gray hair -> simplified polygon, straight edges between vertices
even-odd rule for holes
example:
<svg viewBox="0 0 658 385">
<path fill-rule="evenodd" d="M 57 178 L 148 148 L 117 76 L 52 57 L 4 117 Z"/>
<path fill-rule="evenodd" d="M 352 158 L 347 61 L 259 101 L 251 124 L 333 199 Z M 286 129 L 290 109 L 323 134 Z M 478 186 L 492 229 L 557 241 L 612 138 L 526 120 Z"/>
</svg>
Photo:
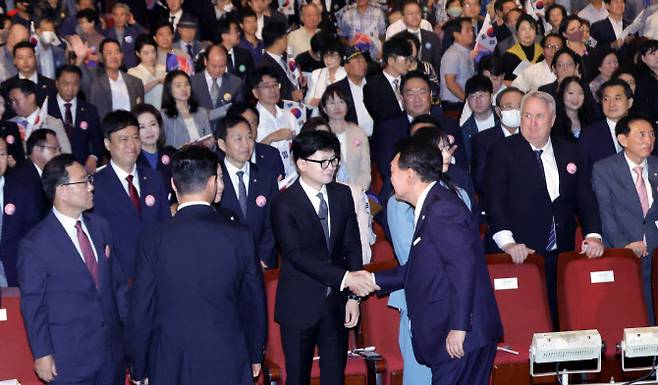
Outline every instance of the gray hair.
<svg viewBox="0 0 658 385">
<path fill-rule="evenodd" d="M 117 4 L 116 2 L 112 8 L 112 10 L 119 8 L 123 8 L 126 12 L 130 13 L 131 11 L 130 6 L 127 4 L 123 2 L 118 2 Z"/>
<path fill-rule="evenodd" d="M 549 107 L 550 112 L 552 117 L 556 117 L 556 103 L 554 98 L 549 94 L 545 92 L 541 91 L 530 91 L 524 95 L 521 101 L 521 111 L 523 111 L 526 101 L 531 98 L 539 99 L 545 102 Z"/>
</svg>

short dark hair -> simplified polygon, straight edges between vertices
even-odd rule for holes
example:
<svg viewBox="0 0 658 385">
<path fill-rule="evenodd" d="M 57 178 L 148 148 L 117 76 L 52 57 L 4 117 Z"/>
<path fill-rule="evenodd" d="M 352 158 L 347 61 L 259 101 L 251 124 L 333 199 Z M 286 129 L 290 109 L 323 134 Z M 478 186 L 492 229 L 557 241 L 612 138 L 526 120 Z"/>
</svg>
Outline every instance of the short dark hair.
<svg viewBox="0 0 658 385">
<path fill-rule="evenodd" d="M 534 18 L 531 16 L 527 14 L 522 14 L 518 19 L 516 23 L 516 30 L 518 31 L 522 22 L 527 22 L 531 25 L 529 26 L 536 31 L 538 31 L 538 26 Z"/>
<path fill-rule="evenodd" d="M 271 66 L 267 65 L 261 65 L 253 72 L 250 79 L 250 83 L 253 89 L 257 88 L 260 83 L 261 83 L 264 76 L 268 76 L 274 79 L 280 83 L 281 79 L 279 74 L 276 69 Z"/>
<path fill-rule="evenodd" d="M 315 131 L 321 126 L 325 126 L 329 127 L 330 132 L 332 130 L 331 129 L 327 121 L 322 117 L 313 117 L 309 119 L 308 119 L 300 129 L 300 133 L 306 132 Z"/>
<path fill-rule="evenodd" d="M 408 57 L 412 54 L 412 50 L 410 42 L 403 37 L 395 36 L 390 39 L 384 43 L 382 51 L 382 59 L 386 66 L 389 58 L 395 56 Z"/>
<path fill-rule="evenodd" d="M 51 203 L 54 202 L 56 193 L 56 188 L 61 185 L 69 182 L 69 176 L 66 168 L 76 163 L 76 161 L 72 154 L 60 154 L 49 161 L 44 167 L 41 177 L 41 183 L 46 196 Z"/>
<path fill-rule="evenodd" d="M 505 88 L 498 93 L 496 97 L 496 106 L 500 106 L 500 105 L 503 95 L 514 92 L 518 93 L 522 96 L 526 94 L 523 91 L 518 88 L 511 86 Z"/>
<path fill-rule="evenodd" d="M 628 135 L 631 130 L 630 124 L 636 121 L 642 120 L 647 122 L 655 129 L 655 125 L 650 118 L 641 114 L 629 114 L 618 121 L 615 127 L 615 136 L 622 135 Z"/>
<path fill-rule="evenodd" d="M 245 7 L 240 11 L 239 16 L 239 22 L 242 23 L 246 17 L 257 17 L 256 13 L 250 8 L 249 7 Z"/>
<path fill-rule="evenodd" d="M 611 0 L 603 0 L 604 3 L 609 4 L 610 4 Z M 626 0 L 622 0 L 624 1 L 625 4 L 626 2 Z"/>
<path fill-rule="evenodd" d="M 425 82 L 430 90 L 431 88 L 431 84 L 429 79 L 427 75 L 417 70 L 413 70 L 415 71 L 410 71 L 401 77 L 400 88 L 400 93 L 404 89 L 404 85 L 410 80 L 415 79 L 419 79 Z"/>
<path fill-rule="evenodd" d="M 99 46 L 99 53 L 102 55 L 104 48 L 107 44 L 116 44 L 120 49 L 121 47 L 121 46 L 119 42 L 115 39 L 111 38 L 106 38 L 102 40 Z"/>
<path fill-rule="evenodd" d="M 485 70 L 490 72 L 494 76 L 499 76 L 505 74 L 505 68 L 503 60 L 500 56 L 490 55 L 483 57 L 480 61 L 478 65 L 478 73 L 483 74 Z"/>
<path fill-rule="evenodd" d="M 158 24 L 156 24 L 152 31 L 153 36 L 155 36 L 160 29 L 165 27 L 169 29 L 173 35 L 174 31 L 174 28 L 172 24 L 167 20 L 163 20 Z"/>
<path fill-rule="evenodd" d="M 7 94 L 11 93 L 15 89 L 19 89 L 23 95 L 27 96 L 31 94 L 36 94 L 37 90 L 37 85 L 28 79 L 24 79 L 14 78 L 9 83 L 7 89 Z"/>
<path fill-rule="evenodd" d="M 314 34 L 310 41 L 311 52 L 318 53 L 323 51 L 325 46 L 327 46 L 332 39 L 332 35 L 330 33 L 322 30 Z"/>
<path fill-rule="evenodd" d="M 216 126 L 213 131 L 213 135 L 216 140 L 220 139 L 225 140 L 229 129 L 233 128 L 239 124 L 242 123 L 246 124 L 247 127 L 250 128 L 250 124 L 246 119 L 239 115 L 227 115 L 223 118 L 218 121 Z"/>
<path fill-rule="evenodd" d="M 138 128 L 139 126 L 138 120 L 134 114 L 128 111 L 124 110 L 115 110 L 110 112 L 103 118 L 102 123 L 102 127 L 105 138 L 110 139 L 111 134 L 115 132 L 123 129 L 129 126 L 134 126 Z"/>
<path fill-rule="evenodd" d="M 559 9 L 563 17 L 563 21 L 567 16 L 567 12 L 566 9 L 563 5 L 555 3 L 553 4 L 552 4 L 546 8 L 545 17 L 548 20 L 550 13 L 555 9 Z"/>
<path fill-rule="evenodd" d="M 329 39 L 320 50 L 319 52 L 322 58 L 327 54 L 334 53 L 338 53 L 341 57 L 343 51 L 342 47 L 338 41 L 333 39 Z"/>
<path fill-rule="evenodd" d="M 76 20 L 82 19 L 83 18 L 87 20 L 89 22 L 93 22 L 97 25 L 99 25 L 99 18 L 98 13 L 96 10 L 89 8 L 79 10 L 76 15 Z"/>
<path fill-rule="evenodd" d="M 403 170 L 410 169 L 414 170 L 418 175 L 422 181 L 426 182 L 439 181 L 442 176 L 442 172 L 443 162 L 442 155 L 438 147 L 433 142 L 429 142 L 426 137 L 422 136 L 414 136 L 405 139 L 398 143 L 395 154 L 399 154 L 398 167 Z"/>
<path fill-rule="evenodd" d="M 217 171 L 218 159 L 216 154 L 206 147 L 197 145 L 187 145 L 175 153 L 172 158 L 172 167 L 171 167 L 173 182 L 179 194 L 186 194 L 199 192 L 203 190 L 212 176 L 217 176 Z"/>
<path fill-rule="evenodd" d="M 239 29 L 239 23 L 235 20 L 233 18 L 225 17 L 219 20 L 216 28 L 216 32 L 219 36 L 221 40 L 221 34 L 226 34 L 230 32 L 230 25 L 235 24 Z"/>
<path fill-rule="evenodd" d="M 609 87 L 613 87 L 618 86 L 623 88 L 625 96 L 630 99 L 633 98 L 633 92 L 629 84 L 625 81 L 621 79 L 617 78 L 611 78 L 611 79 L 602 84 L 599 90 L 599 100 L 601 100 L 605 89 Z"/>
<path fill-rule="evenodd" d="M 565 38 L 561 35 L 557 33 L 553 32 L 547 34 L 541 39 L 541 43 L 540 44 L 542 48 L 545 48 L 547 43 L 547 40 L 550 38 L 557 38 L 561 40 L 563 47 L 565 44 Z"/>
<path fill-rule="evenodd" d="M 318 151 L 334 151 L 336 157 L 340 157 L 340 144 L 338 138 L 333 133 L 324 131 L 319 131 L 310 131 L 298 134 L 292 141 L 291 151 L 295 162 L 300 159 L 304 159 L 308 158 Z"/>
<path fill-rule="evenodd" d="M 516 6 L 516 2 L 513 0 L 496 0 L 494 3 L 494 10 L 497 11 L 502 11 L 503 5 L 504 4 L 508 2 L 513 2 Z"/>
<path fill-rule="evenodd" d="M 405 29 L 395 35 L 394 36 L 402 38 L 413 44 L 417 52 L 420 51 L 420 41 L 416 35 L 412 33 Z M 411 0 L 414 1 L 415 3 L 415 0 Z"/>
<path fill-rule="evenodd" d="M 262 39 L 264 48 L 268 48 L 272 46 L 276 41 L 286 36 L 286 27 L 284 23 L 278 22 L 273 22 L 269 23 L 266 23 L 262 31 Z"/>
<path fill-rule="evenodd" d="M 81 80 L 82 76 L 82 71 L 77 66 L 70 64 L 66 64 L 62 65 L 56 69 L 55 78 L 57 81 L 65 72 L 68 73 L 72 73 L 77 75 Z"/>
<path fill-rule="evenodd" d="M 144 46 L 150 45 L 156 48 L 157 51 L 157 44 L 152 36 L 147 34 L 140 34 L 139 36 L 138 34 L 135 44 L 135 52 L 138 53 L 141 51 Z"/>
<path fill-rule="evenodd" d="M 28 138 L 26 142 L 26 152 L 28 156 L 31 155 L 34 148 L 36 146 L 42 145 L 47 142 L 47 136 L 51 135 L 56 137 L 56 133 L 54 130 L 46 128 L 42 128 L 32 132 Z"/>
<path fill-rule="evenodd" d="M 174 77 L 183 76 L 191 83 L 189 75 L 185 72 L 181 70 L 175 70 L 168 73 L 165 78 L 162 96 L 162 109 L 168 117 L 178 117 L 178 109 L 171 90 Z M 189 112 L 194 113 L 198 110 L 199 104 L 193 89 L 188 100 L 188 103 L 190 107 Z"/>
<path fill-rule="evenodd" d="M 584 24 L 584 19 L 581 18 L 575 14 L 570 14 L 572 15 L 569 15 L 565 18 L 563 20 L 559 27 L 558 34 L 562 35 L 565 33 L 569 23 L 573 21 L 578 21 L 581 25 Z"/>
<path fill-rule="evenodd" d="M 477 92 L 487 92 L 491 94 L 493 93 L 493 86 L 491 80 L 487 77 L 483 75 L 477 74 L 467 80 L 465 84 L 465 93 L 467 96 L 473 94 Z"/>
<path fill-rule="evenodd" d="M 247 102 L 239 101 L 241 102 L 235 102 L 231 104 L 227 111 L 226 115 L 229 116 L 229 115 L 236 116 L 241 116 L 245 111 L 250 110 L 259 118 L 259 113 L 257 109 L 252 105 Z"/>
<path fill-rule="evenodd" d="M 15 58 L 16 54 L 16 53 L 18 49 L 22 49 L 25 48 L 30 49 L 35 55 L 35 47 L 33 43 L 29 41 L 25 40 L 26 41 L 21 41 L 16 44 L 13 48 L 12 53 Z"/>
<path fill-rule="evenodd" d="M 138 117 L 142 114 L 147 113 L 152 114 L 155 118 L 159 127 L 159 134 L 158 139 L 156 144 L 158 149 L 162 149 L 165 145 L 165 140 L 163 122 L 162 117 L 159 110 L 150 104 L 145 103 L 141 103 L 134 106 L 131 111 L 139 123 Z M 141 129 L 141 127 L 137 126 Z"/>
<path fill-rule="evenodd" d="M 319 103 L 319 110 L 320 114 L 324 119 L 328 121 L 328 116 L 327 116 L 325 107 L 329 100 L 329 98 L 338 98 L 344 101 L 347 107 L 347 116 L 351 112 L 350 109 L 348 96 L 341 87 L 334 83 L 328 86 L 322 96 Z"/>
<path fill-rule="evenodd" d="M 462 28 L 463 23 L 472 23 L 471 19 L 464 17 L 459 17 L 446 22 L 443 28 L 444 34 L 448 39 L 448 41 L 451 45 L 454 41 L 453 33 L 460 33 Z"/>
</svg>

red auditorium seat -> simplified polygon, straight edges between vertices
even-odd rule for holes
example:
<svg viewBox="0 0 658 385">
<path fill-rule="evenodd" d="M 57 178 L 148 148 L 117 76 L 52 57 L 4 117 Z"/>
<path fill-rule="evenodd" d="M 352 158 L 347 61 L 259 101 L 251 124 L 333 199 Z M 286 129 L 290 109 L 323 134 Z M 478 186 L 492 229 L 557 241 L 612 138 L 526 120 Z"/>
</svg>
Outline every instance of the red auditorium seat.
<svg viewBox="0 0 658 385">
<path fill-rule="evenodd" d="M 504 336 L 498 346 L 504 346 L 520 353 L 516 355 L 500 351 L 496 354 L 492 376 L 492 385 L 499 385 L 513 384 L 517 385 L 537 383 L 542 380 L 533 381 L 529 374 L 529 350 L 533 333 L 551 331 L 551 320 L 548 306 L 544 275 L 543 258 L 539 255 L 530 255 L 523 264 L 518 265 L 513 263 L 509 255 L 505 254 L 487 255 L 487 264 L 503 326 Z M 555 380 L 548 376 L 547 380 Z"/>
<path fill-rule="evenodd" d="M 364 346 L 374 346 L 376 351 L 384 358 L 386 366 L 383 381 L 383 385 L 397 385 L 402 384 L 403 363 L 398 341 L 399 327 L 399 312 L 395 309 L 388 306 L 389 295 L 381 297 L 371 296 L 361 304 L 361 323 L 363 343 Z M 398 261 L 396 259 L 377 263 L 369 264 L 365 266 L 366 270 L 373 272 L 389 269 L 398 266 Z"/>
<path fill-rule="evenodd" d="M 658 319 L 658 261 L 658 249 L 652 254 L 652 280 L 651 278 L 652 284 L 652 295 L 653 299 L 654 315 L 655 319 Z"/>
<path fill-rule="evenodd" d="M 268 332 L 266 354 L 265 353 L 266 364 L 264 368 L 266 380 L 275 381 L 279 384 L 285 384 L 285 361 L 281 343 L 279 324 L 274 321 L 274 307 L 279 274 L 279 269 L 272 269 L 264 272 L 265 280 L 265 286 L 267 298 L 268 324 Z M 345 385 L 367 385 L 367 367 L 365 361 L 360 358 L 351 358 L 347 360 L 347 366 L 345 372 Z M 319 373 L 319 361 L 314 361 L 312 373 L 312 383 L 317 382 Z"/>
<path fill-rule="evenodd" d="M 371 263 L 381 262 L 388 261 L 396 259 L 394 251 L 391 245 L 388 240 L 384 239 L 379 239 L 371 246 L 372 252 Z"/>
<path fill-rule="evenodd" d="M 383 186 L 383 180 L 379 171 L 376 165 L 373 164 L 371 168 L 371 178 L 370 191 L 371 191 L 377 195 L 379 195 Z"/>
<path fill-rule="evenodd" d="M 17 288 L 2 288 L 0 294 L 0 308 L 6 309 L 7 313 L 7 321 L 0 321 L 0 380 L 17 379 L 23 385 L 41 385 L 42 383 L 37 377 L 33 369 L 33 358 L 29 346 L 23 323 L 23 319 L 20 310 L 20 295 Z"/>
</svg>

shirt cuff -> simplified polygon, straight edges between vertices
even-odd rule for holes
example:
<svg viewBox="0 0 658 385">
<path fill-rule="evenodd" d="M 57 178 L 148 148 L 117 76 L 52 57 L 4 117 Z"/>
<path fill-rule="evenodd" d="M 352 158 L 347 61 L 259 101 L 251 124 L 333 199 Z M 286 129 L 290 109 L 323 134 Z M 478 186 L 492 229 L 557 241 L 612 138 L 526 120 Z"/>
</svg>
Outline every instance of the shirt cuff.
<svg viewBox="0 0 658 385">
<path fill-rule="evenodd" d="M 347 275 L 349 272 L 350 271 L 346 271 L 342 279 L 340 286 L 340 291 L 343 291 L 345 288 L 345 286 Z"/>
<path fill-rule="evenodd" d="M 601 241 L 602 241 L 602 236 L 598 233 L 588 233 L 584 238 L 584 239 L 589 238 L 596 238 Z"/>
<path fill-rule="evenodd" d="M 503 230 L 496 232 L 492 237 L 498 247 L 502 250 L 503 246 L 510 243 L 516 243 L 513 237 L 513 235 L 511 231 L 507 230 Z"/>
</svg>

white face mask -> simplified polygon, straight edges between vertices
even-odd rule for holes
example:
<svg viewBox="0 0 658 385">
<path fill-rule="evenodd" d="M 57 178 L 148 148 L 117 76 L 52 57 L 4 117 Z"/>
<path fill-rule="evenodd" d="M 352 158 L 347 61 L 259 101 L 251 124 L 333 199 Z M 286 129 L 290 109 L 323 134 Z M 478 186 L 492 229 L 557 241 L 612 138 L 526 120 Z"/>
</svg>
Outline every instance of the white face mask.
<svg viewBox="0 0 658 385">
<path fill-rule="evenodd" d="M 501 123 L 507 127 L 512 128 L 520 128 L 521 117 L 520 110 L 513 109 L 515 110 L 509 110 L 501 111 Z"/>
<path fill-rule="evenodd" d="M 44 44 L 53 44 L 57 42 L 58 40 L 56 33 L 52 31 L 44 31 L 39 34 L 40 41 Z"/>
</svg>

